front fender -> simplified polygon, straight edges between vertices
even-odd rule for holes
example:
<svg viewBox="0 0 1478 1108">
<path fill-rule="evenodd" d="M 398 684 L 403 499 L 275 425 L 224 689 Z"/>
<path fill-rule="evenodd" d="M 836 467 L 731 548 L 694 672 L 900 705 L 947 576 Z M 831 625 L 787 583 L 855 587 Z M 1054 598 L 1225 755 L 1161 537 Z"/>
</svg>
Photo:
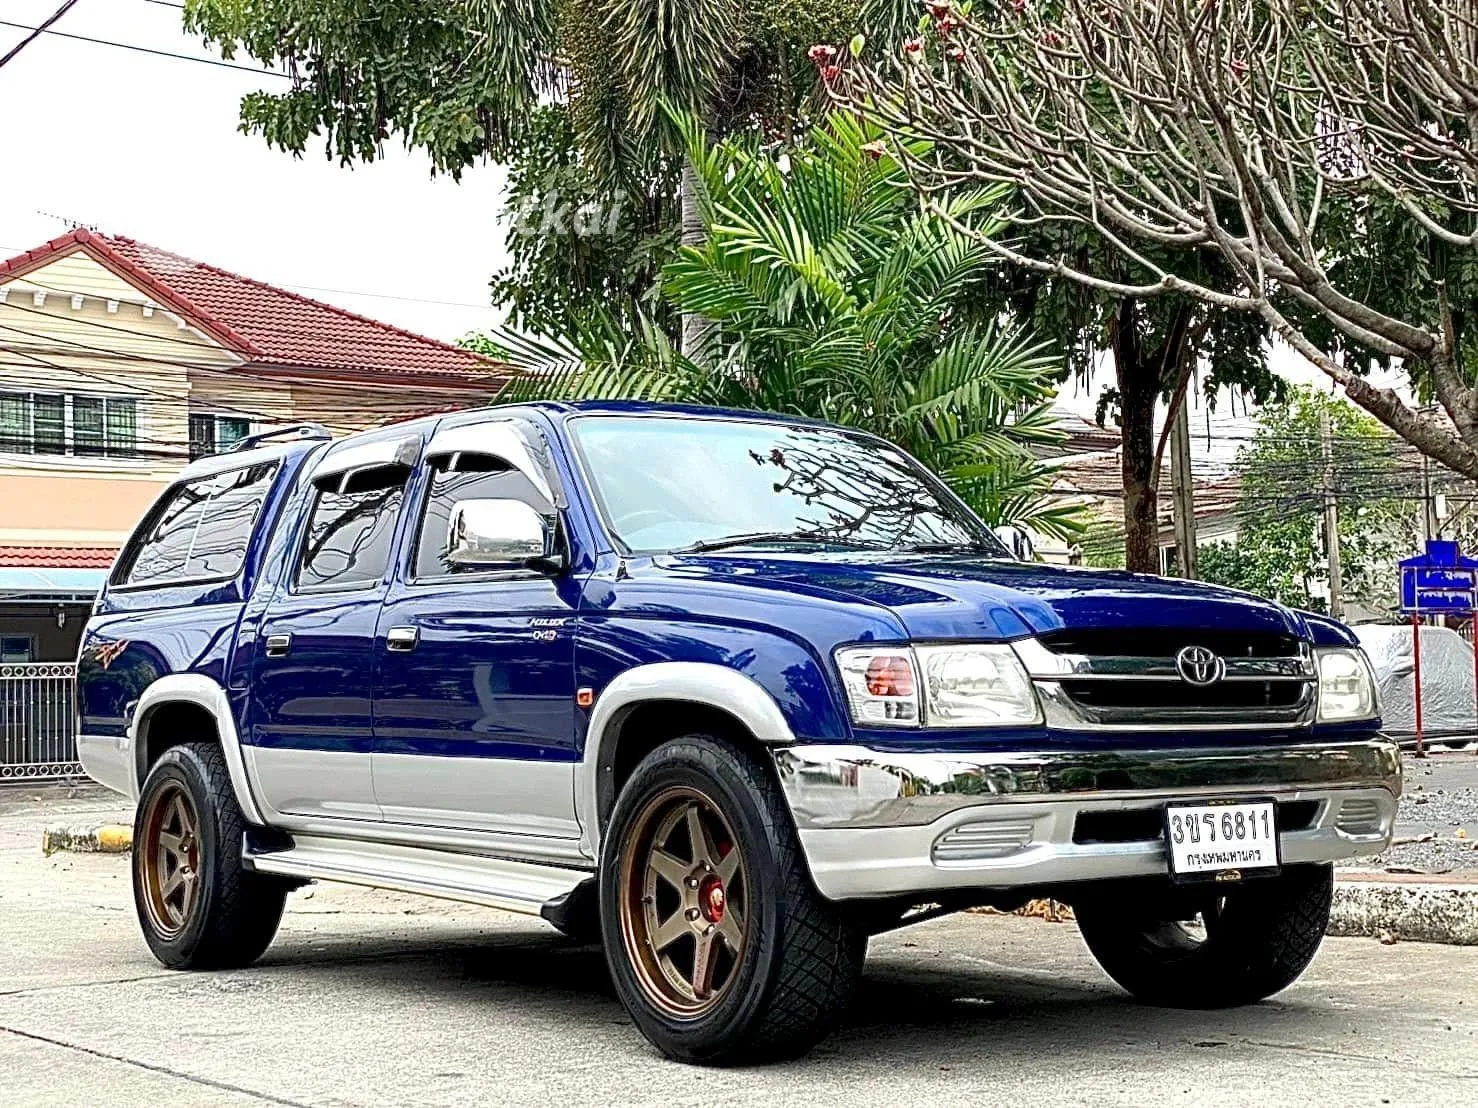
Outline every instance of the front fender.
<svg viewBox="0 0 1478 1108">
<path fill-rule="evenodd" d="M 779 705 L 759 683 L 736 670 L 716 663 L 684 662 L 660 662 L 636 666 L 618 675 L 605 687 L 594 706 L 588 723 L 583 759 L 576 771 L 575 790 L 576 815 L 582 830 L 581 849 L 591 857 L 598 857 L 600 838 L 598 789 L 601 774 L 609 771 L 616 738 L 625 715 L 641 704 L 657 701 L 684 701 L 720 710 L 733 716 L 764 744 L 790 744 L 796 739 Z"/>
</svg>

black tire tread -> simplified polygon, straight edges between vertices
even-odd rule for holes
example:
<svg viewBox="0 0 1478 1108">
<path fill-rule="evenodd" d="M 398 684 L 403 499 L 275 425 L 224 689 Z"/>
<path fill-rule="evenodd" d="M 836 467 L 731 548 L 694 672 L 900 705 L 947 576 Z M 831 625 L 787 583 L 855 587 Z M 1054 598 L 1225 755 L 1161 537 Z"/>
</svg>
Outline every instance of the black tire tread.
<svg viewBox="0 0 1478 1108">
<path fill-rule="evenodd" d="M 698 732 L 668 742 L 648 755 L 633 773 L 627 788 L 666 760 L 679 760 L 713 777 L 723 771 L 737 772 L 755 803 L 765 833 L 774 848 L 781 932 L 769 981 L 755 984 L 768 990 L 753 1021 L 735 1039 L 677 1051 L 657 1041 L 659 1048 L 681 1060 L 714 1065 L 759 1064 L 795 1058 L 807 1052 L 833 1029 L 858 986 L 867 942 L 839 908 L 821 896 L 813 884 L 789 810 L 777 782 L 757 756 L 725 737 Z"/>
<path fill-rule="evenodd" d="M 744 751 L 723 739 L 710 736 L 709 740 L 726 746 L 748 773 L 773 841 L 781 846 L 779 865 L 788 909 L 781 953 L 781 968 L 764 1020 L 747 1046 L 748 1061 L 774 1061 L 801 1056 L 832 1031 L 856 989 L 861 974 L 865 942 L 856 935 L 841 912 L 816 892 L 785 799 L 769 773 Z"/>
<path fill-rule="evenodd" d="M 199 812 L 199 818 L 213 820 L 216 846 L 203 908 L 206 914 L 203 928 L 190 946 L 154 942 L 145 921 L 146 937 L 157 958 L 173 968 L 206 970 L 241 968 L 255 961 L 267 949 L 276 933 L 284 910 L 288 887 L 284 882 L 248 871 L 242 864 L 241 854 L 247 823 L 238 803 L 221 747 L 213 743 L 187 743 L 170 747 L 162 758 L 190 764 L 205 788 L 208 810 Z M 135 831 L 136 839 L 142 831 L 142 805 Z"/>
<path fill-rule="evenodd" d="M 1228 902 L 1227 927 L 1193 951 L 1166 953 L 1143 943 L 1143 927 L 1121 898 L 1094 898 L 1078 906 L 1077 919 L 1086 944 L 1105 972 L 1141 1002 L 1168 1007 L 1202 1009 L 1235 1007 L 1258 1002 L 1288 987 L 1303 973 L 1318 951 L 1328 925 L 1332 900 L 1332 868 L 1327 866 L 1293 866 L 1277 878 L 1260 879 L 1239 890 Z"/>
</svg>

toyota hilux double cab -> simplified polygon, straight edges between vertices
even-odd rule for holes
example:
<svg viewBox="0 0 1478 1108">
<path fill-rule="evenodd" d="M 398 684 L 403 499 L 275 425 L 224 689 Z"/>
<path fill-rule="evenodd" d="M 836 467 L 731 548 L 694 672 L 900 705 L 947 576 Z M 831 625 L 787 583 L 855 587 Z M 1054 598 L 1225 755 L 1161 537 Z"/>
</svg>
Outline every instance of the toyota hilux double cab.
<svg viewBox="0 0 1478 1108">
<path fill-rule="evenodd" d="M 497 407 L 427 418 L 334 440 L 311 426 L 255 437 L 234 452 L 191 463 L 154 506 L 120 554 L 86 629 L 79 660 L 79 755 L 92 778 L 136 800 L 132 887 L 146 944 L 166 967 L 244 967 L 268 948 L 293 886 L 321 879 L 426 894 L 539 915 L 574 938 L 602 943 L 616 991 L 639 1029 L 667 1056 L 708 1064 L 796 1056 L 826 1034 L 856 986 L 870 935 L 948 911 L 1049 897 L 1071 904 L 1089 950 L 1113 979 L 1147 1004 L 1209 1008 L 1252 1003 L 1290 985 L 1314 956 L 1329 918 L 1333 863 L 1388 846 L 1401 785 L 1398 749 L 1379 734 L 1379 706 L 1367 660 L 1345 626 L 1241 593 L 1179 580 L 1015 561 L 989 528 L 935 476 L 893 445 L 856 431 L 774 415 L 614 402 Z"/>
</svg>

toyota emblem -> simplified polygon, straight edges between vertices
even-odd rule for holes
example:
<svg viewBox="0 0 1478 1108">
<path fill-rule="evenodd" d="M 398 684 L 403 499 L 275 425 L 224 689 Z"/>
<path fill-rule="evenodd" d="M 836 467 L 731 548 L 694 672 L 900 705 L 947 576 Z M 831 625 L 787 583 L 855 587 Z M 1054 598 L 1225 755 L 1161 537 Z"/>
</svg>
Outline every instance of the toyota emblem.
<svg viewBox="0 0 1478 1108">
<path fill-rule="evenodd" d="M 1217 683 L 1225 676 L 1226 667 L 1224 659 L 1206 647 L 1191 645 L 1183 648 L 1176 654 L 1175 661 L 1177 670 L 1183 680 L 1192 685 L 1207 686 Z"/>
</svg>

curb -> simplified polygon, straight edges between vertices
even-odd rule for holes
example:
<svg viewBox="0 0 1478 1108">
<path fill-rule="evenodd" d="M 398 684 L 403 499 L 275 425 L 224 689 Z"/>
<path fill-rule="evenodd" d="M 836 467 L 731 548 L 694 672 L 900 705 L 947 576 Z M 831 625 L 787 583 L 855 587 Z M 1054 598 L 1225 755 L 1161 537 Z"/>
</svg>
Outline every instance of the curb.
<svg viewBox="0 0 1478 1108">
<path fill-rule="evenodd" d="M 1330 924 L 1327 933 L 1334 936 L 1376 937 L 1387 943 L 1402 940 L 1478 947 L 1478 873 L 1452 875 L 1398 874 L 1364 871 L 1337 872 Z"/>
<path fill-rule="evenodd" d="M 42 853 L 48 856 L 59 851 L 95 853 L 127 853 L 132 847 L 132 828 L 125 825 L 106 824 L 88 827 L 52 827 L 44 829 L 42 837 Z"/>
</svg>

